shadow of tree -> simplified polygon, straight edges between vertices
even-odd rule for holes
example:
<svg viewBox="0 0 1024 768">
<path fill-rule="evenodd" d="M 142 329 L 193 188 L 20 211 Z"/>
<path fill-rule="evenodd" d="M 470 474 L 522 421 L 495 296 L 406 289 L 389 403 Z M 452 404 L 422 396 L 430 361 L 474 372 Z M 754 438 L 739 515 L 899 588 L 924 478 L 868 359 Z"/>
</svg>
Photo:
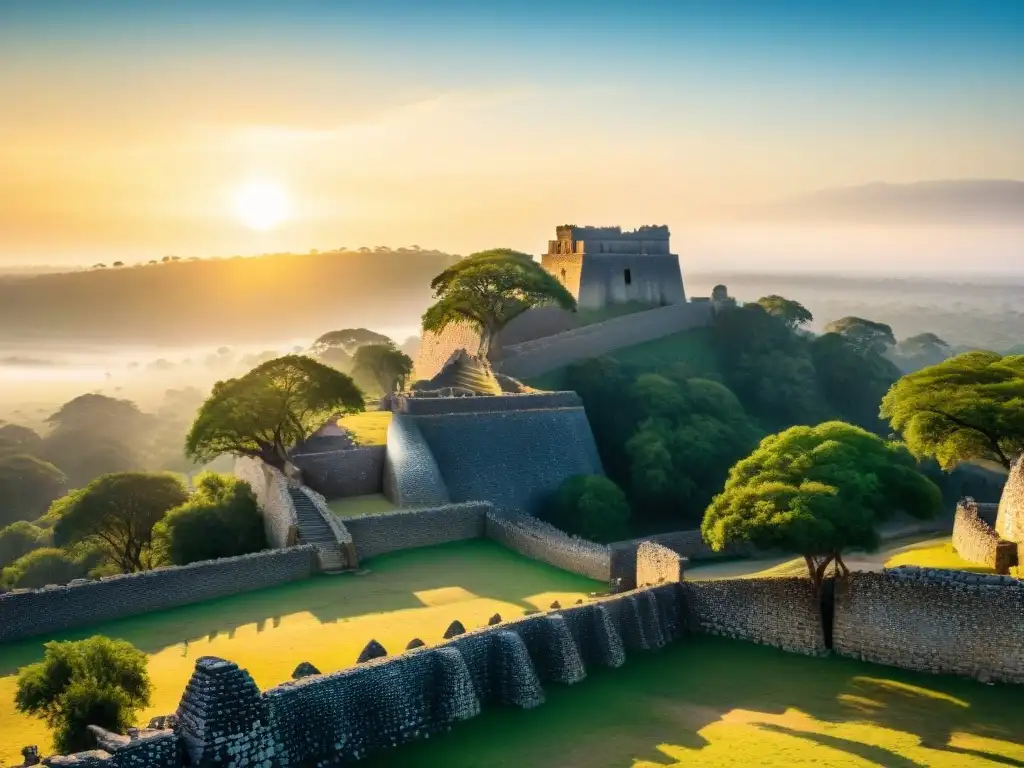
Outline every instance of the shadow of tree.
<svg viewBox="0 0 1024 768">
<path fill-rule="evenodd" d="M 802 738 L 843 751 L 887 768 L 921 768 L 923 764 L 906 758 L 892 751 L 879 746 L 866 744 L 852 740 L 768 723 L 756 726 L 762 730 Z"/>
</svg>

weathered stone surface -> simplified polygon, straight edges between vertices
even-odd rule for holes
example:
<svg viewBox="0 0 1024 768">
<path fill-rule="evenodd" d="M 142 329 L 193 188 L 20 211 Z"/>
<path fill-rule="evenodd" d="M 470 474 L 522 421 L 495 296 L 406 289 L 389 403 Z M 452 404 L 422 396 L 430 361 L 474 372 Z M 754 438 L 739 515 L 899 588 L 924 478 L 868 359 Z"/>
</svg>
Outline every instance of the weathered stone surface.
<svg viewBox="0 0 1024 768">
<path fill-rule="evenodd" d="M 1017 564 L 1017 543 L 1000 539 L 994 528 L 996 520 L 998 505 L 992 504 L 980 504 L 971 499 L 963 499 L 958 503 L 954 519 L 952 542 L 957 553 L 966 560 L 988 566 L 1000 574 L 1008 574 L 1011 567 Z"/>
<path fill-rule="evenodd" d="M 1001 496 L 995 526 L 997 534 L 1003 539 L 1024 544 L 1024 453 L 1016 458 L 1011 468 Z"/>
<path fill-rule="evenodd" d="M 471 502 L 434 507 L 404 510 L 346 519 L 346 527 L 353 538 L 360 561 L 386 553 L 412 548 L 431 546 L 452 541 L 483 537 L 488 503 Z"/>
<path fill-rule="evenodd" d="M 305 661 L 298 664 L 294 670 L 291 676 L 292 679 L 298 679 L 309 676 L 322 674 L 314 665 L 307 661 Z"/>
<path fill-rule="evenodd" d="M 419 638 L 412 638 L 406 646 L 406 650 L 413 650 L 413 649 L 425 646 L 424 641 Z"/>
<path fill-rule="evenodd" d="M 488 625 L 491 626 L 501 623 L 502 619 L 500 614 L 496 613 L 490 617 L 488 621 Z"/>
<path fill-rule="evenodd" d="M 292 463 L 302 471 L 303 482 L 329 499 L 382 493 L 384 485 L 384 475 L 386 448 L 383 444 L 348 448 L 313 451 L 306 449 L 291 456 Z"/>
<path fill-rule="evenodd" d="M 464 634 L 466 630 L 462 623 L 454 619 L 444 633 L 443 636 L 445 639 L 449 639 L 458 635 Z"/>
<path fill-rule="evenodd" d="M 357 663 L 364 663 L 371 660 L 387 656 L 387 651 L 377 640 L 371 640 L 364 648 L 357 658 Z"/>
<path fill-rule="evenodd" d="M 646 541 L 639 544 L 637 548 L 636 579 L 638 587 L 651 586 L 663 583 L 677 583 L 683 581 L 686 559 L 673 550 L 656 543 Z"/>
</svg>

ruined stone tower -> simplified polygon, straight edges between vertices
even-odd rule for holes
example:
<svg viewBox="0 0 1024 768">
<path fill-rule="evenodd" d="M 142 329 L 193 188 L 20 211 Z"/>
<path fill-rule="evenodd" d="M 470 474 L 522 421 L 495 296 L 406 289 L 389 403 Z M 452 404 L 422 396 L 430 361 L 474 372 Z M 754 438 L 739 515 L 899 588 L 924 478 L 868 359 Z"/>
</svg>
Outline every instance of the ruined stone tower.
<svg viewBox="0 0 1024 768">
<path fill-rule="evenodd" d="M 600 309 L 610 305 L 634 302 L 658 306 L 686 302 L 678 257 L 670 252 L 668 226 L 644 226 L 625 232 L 619 227 L 602 227 L 565 225 L 556 227 L 557 239 L 549 241 L 548 252 L 542 256 L 542 265 L 565 285 L 576 298 L 580 308 L 585 310 Z"/>
</svg>

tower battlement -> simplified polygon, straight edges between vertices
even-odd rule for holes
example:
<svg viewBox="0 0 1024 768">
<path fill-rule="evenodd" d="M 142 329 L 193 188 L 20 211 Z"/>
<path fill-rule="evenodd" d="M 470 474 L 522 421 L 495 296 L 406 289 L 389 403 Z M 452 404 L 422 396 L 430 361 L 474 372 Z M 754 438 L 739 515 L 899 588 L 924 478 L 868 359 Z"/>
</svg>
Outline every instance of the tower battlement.
<svg viewBox="0 0 1024 768">
<path fill-rule="evenodd" d="M 562 225 L 556 227 L 556 239 L 549 241 L 548 254 L 603 254 L 666 255 L 670 254 L 669 243 L 670 233 L 667 225 L 645 225 L 630 231 L 624 231 L 620 226 L 608 227 Z"/>
</svg>

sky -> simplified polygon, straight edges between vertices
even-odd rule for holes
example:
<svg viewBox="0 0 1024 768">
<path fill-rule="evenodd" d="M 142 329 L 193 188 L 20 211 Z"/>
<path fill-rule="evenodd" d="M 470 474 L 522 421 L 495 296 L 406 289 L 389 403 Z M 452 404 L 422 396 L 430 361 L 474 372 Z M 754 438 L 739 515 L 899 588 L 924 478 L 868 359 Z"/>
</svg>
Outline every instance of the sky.
<svg viewBox="0 0 1024 768">
<path fill-rule="evenodd" d="M 675 236 L 733 227 L 735 210 L 818 189 L 882 181 L 904 183 L 931 179 L 1024 178 L 1024 3 L 1019 0 L 806 2 L 802 0 L 620 2 L 367 0 L 217 1 L 0 0 L 0 265 L 146 260 L 164 255 L 208 256 L 367 245 L 418 245 L 462 253 L 503 244 L 538 253 L 559 223 L 623 224 L 669 223 Z M 267 184 L 286 198 L 287 215 L 274 227 L 254 230 L 250 217 L 236 215 L 237 196 L 254 183 Z"/>
</svg>

